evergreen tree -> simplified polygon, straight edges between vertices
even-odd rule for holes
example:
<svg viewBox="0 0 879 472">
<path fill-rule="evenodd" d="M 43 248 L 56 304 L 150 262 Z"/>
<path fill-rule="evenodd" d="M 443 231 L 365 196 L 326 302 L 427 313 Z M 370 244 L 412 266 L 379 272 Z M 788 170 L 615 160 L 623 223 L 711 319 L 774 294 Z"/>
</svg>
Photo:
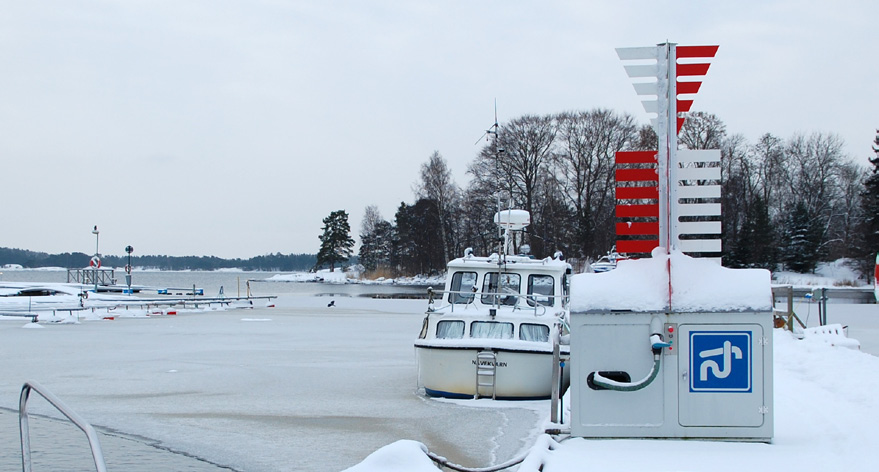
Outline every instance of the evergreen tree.
<svg viewBox="0 0 879 472">
<path fill-rule="evenodd" d="M 749 220 L 746 220 L 739 231 L 736 235 L 733 241 L 724 265 L 734 268 L 740 268 L 747 267 L 753 258 L 753 234 L 752 227 Z"/>
<path fill-rule="evenodd" d="M 427 199 L 420 199 L 413 205 L 401 204 L 395 216 L 397 231 L 395 245 L 395 265 L 401 268 L 404 273 L 413 274 L 430 274 L 443 270 L 447 261 L 444 260 L 440 230 L 440 223 L 435 201 Z"/>
<path fill-rule="evenodd" d="M 749 216 L 753 238 L 753 245 L 752 258 L 748 266 L 762 268 L 774 271 L 778 263 L 778 258 L 777 239 L 775 230 L 770 218 L 767 202 L 758 196 L 751 206 L 751 210 Z"/>
<path fill-rule="evenodd" d="M 863 212 L 863 242 L 866 255 L 871 259 L 879 250 L 879 130 L 877 130 L 877 135 L 874 141 L 873 150 L 876 156 L 869 160 L 873 167 L 869 176 L 864 183 L 864 190 L 861 194 L 861 208 Z"/>
<path fill-rule="evenodd" d="M 360 262 L 367 271 L 374 271 L 381 267 L 390 267 L 392 258 L 395 229 L 390 223 L 384 220 L 379 220 L 368 233 L 361 233 Z"/>
<path fill-rule="evenodd" d="M 746 214 L 746 218 L 737 236 L 730 254 L 729 263 L 730 267 L 740 267 L 763 268 L 774 271 L 778 262 L 775 233 L 769 216 L 767 204 L 761 197 L 755 197 Z"/>
<path fill-rule="evenodd" d="M 324 227 L 322 228 L 323 232 L 319 237 L 321 244 L 317 257 L 316 267 L 320 267 L 328 264 L 332 273 L 336 264 L 345 262 L 350 258 L 354 244 L 354 240 L 350 237 L 350 226 L 348 222 L 348 214 L 343 210 L 334 211 L 327 217 L 323 219 Z"/>
<path fill-rule="evenodd" d="M 821 239 L 822 235 L 820 222 L 809 213 L 804 202 L 800 201 L 788 217 L 786 222 L 783 249 L 783 260 L 789 270 L 802 273 L 813 272 L 820 258 Z"/>
</svg>

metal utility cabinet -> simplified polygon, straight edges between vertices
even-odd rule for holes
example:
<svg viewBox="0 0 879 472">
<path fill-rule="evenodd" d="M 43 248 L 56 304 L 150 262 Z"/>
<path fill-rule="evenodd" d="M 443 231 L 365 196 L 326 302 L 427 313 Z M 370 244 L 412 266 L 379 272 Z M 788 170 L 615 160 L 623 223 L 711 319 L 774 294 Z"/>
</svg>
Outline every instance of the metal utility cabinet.
<svg viewBox="0 0 879 472">
<path fill-rule="evenodd" d="M 597 438 L 719 438 L 770 442 L 773 432 L 772 400 L 772 312 L 683 313 L 665 312 L 607 312 L 572 312 L 571 341 L 572 435 Z M 655 342 L 657 333 L 662 336 L 659 345 Z"/>
<path fill-rule="evenodd" d="M 616 52 L 622 61 L 649 61 L 625 66 L 638 94 L 657 97 L 643 101 L 646 111 L 657 114 L 653 125 L 659 139 L 657 151 L 620 151 L 615 156 L 617 238 L 615 251 L 633 254 L 651 253 L 650 257 L 621 261 L 613 271 L 599 274 L 578 274 L 571 279 L 571 431 L 574 436 L 601 438 L 695 438 L 770 441 L 773 433 L 772 382 L 772 297 L 769 271 L 758 269 L 727 269 L 720 266 L 721 154 L 719 150 L 678 150 L 677 133 L 685 119 L 678 114 L 690 106 L 677 95 L 697 93 L 700 82 L 677 80 L 679 76 L 704 76 L 709 66 L 706 61 L 714 57 L 718 46 L 680 46 L 666 42 L 655 47 L 619 48 Z M 716 254 L 715 261 L 693 259 L 683 253 Z M 677 58 L 688 58 L 688 64 L 678 64 Z"/>
</svg>

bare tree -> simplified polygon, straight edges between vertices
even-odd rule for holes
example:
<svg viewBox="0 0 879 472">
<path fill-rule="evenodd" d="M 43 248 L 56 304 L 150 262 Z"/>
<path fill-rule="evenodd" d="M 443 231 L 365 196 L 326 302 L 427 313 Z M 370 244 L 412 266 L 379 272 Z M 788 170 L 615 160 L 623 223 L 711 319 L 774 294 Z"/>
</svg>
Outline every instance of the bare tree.
<svg viewBox="0 0 879 472">
<path fill-rule="evenodd" d="M 497 157 L 501 177 L 509 182 L 513 199 L 532 215 L 531 232 L 538 234 L 542 233 L 541 223 L 535 211 L 537 207 L 536 200 L 542 175 L 547 172 L 555 137 L 555 128 L 552 117 L 525 115 L 501 126 L 498 132 L 498 145 L 504 152 L 498 152 Z M 535 254 L 542 255 L 544 246 L 541 240 L 532 240 L 530 242 Z"/>
<path fill-rule="evenodd" d="M 361 228 L 360 232 L 361 236 L 374 233 L 379 222 L 384 221 L 376 205 L 368 205 L 365 209 L 363 218 L 361 224 Z"/>
<path fill-rule="evenodd" d="M 720 146 L 721 154 L 721 183 L 722 229 L 723 249 L 727 256 L 738 249 L 737 245 L 742 238 L 740 233 L 747 223 L 750 213 L 750 204 L 753 200 L 754 192 L 754 178 L 753 163 L 749 157 L 750 148 L 743 136 L 737 134 L 725 139 Z"/>
<path fill-rule="evenodd" d="M 828 241 L 828 255 L 832 260 L 844 257 L 856 257 L 860 241 L 858 232 L 862 217 L 860 205 L 860 194 L 864 190 L 865 170 L 863 166 L 853 161 L 841 162 L 837 172 L 837 188 L 839 195 L 832 206 L 829 228 Z"/>
<path fill-rule="evenodd" d="M 417 197 L 432 200 L 436 203 L 440 224 L 440 233 L 443 249 L 443 255 L 446 261 L 450 260 L 449 255 L 451 239 L 448 233 L 453 231 L 452 217 L 460 199 L 460 192 L 453 180 L 451 172 L 444 159 L 438 151 L 434 151 L 426 163 L 421 165 L 421 180 L 416 185 L 414 190 Z"/>
<path fill-rule="evenodd" d="M 688 114 L 678 137 L 679 144 L 693 150 L 704 149 L 720 149 L 723 140 L 726 134 L 726 125 L 715 115 L 703 112 L 694 112 Z"/>
<path fill-rule="evenodd" d="M 463 194 L 460 213 L 458 213 L 459 227 L 459 237 L 462 247 L 470 247 L 480 254 L 488 254 L 496 248 L 498 232 L 490 218 L 497 209 L 497 201 L 495 195 L 495 189 L 491 180 L 479 180 L 474 177 Z"/>
<path fill-rule="evenodd" d="M 754 177 L 762 198 L 769 208 L 770 216 L 776 218 L 782 211 L 782 207 L 778 204 L 784 199 L 780 198 L 781 182 L 784 178 L 785 157 L 783 140 L 766 132 L 752 148 L 751 159 L 754 163 L 755 169 Z"/>
<path fill-rule="evenodd" d="M 558 131 L 556 151 L 554 155 L 554 174 L 565 200 L 572 208 L 575 215 L 574 229 L 578 256 L 596 257 L 608 250 L 614 238 L 615 177 L 614 173 L 616 152 L 625 149 L 638 141 L 639 133 L 632 116 L 605 109 L 596 109 L 588 112 L 564 113 L 556 117 Z"/>
<path fill-rule="evenodd" d="M 840 165 L 843 159 L 843 143 L 837 135 L 831 134 L 814 133 L 807 137 L 799 133 L 791 138 L 785 147 L 786 161 L 784 180 L 784 185 L 789 193 L 791 200 L 787 203 L 792 203 L 802 201 L 811 214 L 827 214 L 833 201 L 838 195 L 838 178 Z"/>
<path fill-rule="evenodd" d="M 632 150 L 643 151 L 654 151 L 658 149 L 658 136 L 652 126 L 648 124 L 642 125 L 638 128 L 636 141 L 632 143 Z"/>
</svg>

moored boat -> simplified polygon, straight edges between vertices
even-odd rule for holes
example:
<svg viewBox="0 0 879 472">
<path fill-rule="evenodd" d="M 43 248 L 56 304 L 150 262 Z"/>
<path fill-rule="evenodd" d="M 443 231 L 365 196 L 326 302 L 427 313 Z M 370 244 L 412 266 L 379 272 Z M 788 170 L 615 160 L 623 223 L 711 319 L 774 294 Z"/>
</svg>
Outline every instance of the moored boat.
<svg viewBox="0 0 879 472">
<path fill-rule="evenodd" d="M 531 220 L 529 214 L 522 210 L 504 210 L 495 215 L 495 222 L 505 230 L 505 242 L 500 251 L 486 257 L 476 256 L 469 249 L 463 256 L 449 262 L 444 291 L 433 292 L 420 335 L 415 344 L 419 383 L 427 395 L 452 398 L 471 398 L 484 396 L 501 399 L 533 399 L 549 397 L 553 389 L 554 347 L 558 348 L 560 358 L 568 358 L 570 349 L 567 343 L 568 292 L 571 267 L 560 254 L 543 259 L 535 259 L 527 255 L 509 255 L 512 247 L 511 232 L 525 229 Z M 568 373 L 562 370 L 560 389 L 567 387 Z"/>
<path fill-rule="evenodd" d="M 616 247 L 614 246 L 610 252 L 600 258 L 595 262 L 589 265 L 594 273 L 606 272 L 615 269 L 619 261 L 628 259 L 629 258 L 616 252 Z"/>
</svg>

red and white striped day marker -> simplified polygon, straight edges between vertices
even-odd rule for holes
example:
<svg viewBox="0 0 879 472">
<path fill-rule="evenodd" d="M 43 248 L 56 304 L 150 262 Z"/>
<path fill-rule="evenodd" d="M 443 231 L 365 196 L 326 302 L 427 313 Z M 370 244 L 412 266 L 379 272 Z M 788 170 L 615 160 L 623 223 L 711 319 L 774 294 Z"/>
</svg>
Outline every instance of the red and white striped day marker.
<svg viewBox="0 0 879 472">
<path fill-rule="evenodd" d="M 697 151 L 677 149 L 677 137 L 685 118 L 679 115 L 691 109 L 694 95 L 698 92 L 711 63 L 703 62 L 714 57 L 719 46 L 683 46 L 667 43 L 654 47 L 618 48 L 617 55 L 629 64 L 624 66 L 628 76 L 635 80 L 634 87 L 639 96 L 652 97 L 641 101 L 646 112 L 657 114 L 651 121 L 659 139 L 659 149 L 655 151 L 625 151 L 616 153 L 616 183 L 617 251 L 621 253 L 648 253 L 657 246 L 693 253 L 720 253 L 720 221 L 698 221 L 710 217 L 720 217 L 720 204 L 715 202 L 720 196 L 720 154 L 719 150 Z M 696 239 L 680 237 L 684 235 L 699 235 Z"/>
</svg>

